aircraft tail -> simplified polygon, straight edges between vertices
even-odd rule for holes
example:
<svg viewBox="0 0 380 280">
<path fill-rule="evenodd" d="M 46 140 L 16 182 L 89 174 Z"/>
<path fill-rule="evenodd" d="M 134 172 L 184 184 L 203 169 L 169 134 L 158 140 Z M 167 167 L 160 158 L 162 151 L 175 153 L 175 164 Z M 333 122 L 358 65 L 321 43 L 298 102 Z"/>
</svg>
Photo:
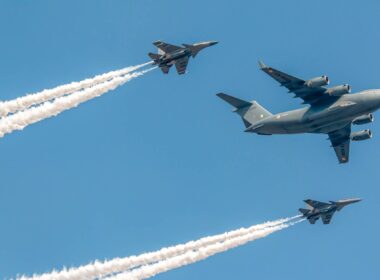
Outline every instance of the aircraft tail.
<svg viewBox="0 0 380 280">
<path fill-rule="evenodd" d="M 244 123 L 247 128 L 259 121 L 263 119 L 272 115 L 271 113 L 255 101 L 249 102 L 229 95 L 222 93 L 218 93 L 217 96 L 224 100 L 235 108 L 234 112 L 235 112 L 241 116 Z"/>
<path fill-rule="evenodd" d="M 299 211 L 304 215 L 308 214 L 310 211 L 311 210 L 300 208 L 299 207 Z"/>
<path fill-rule="evenodd" d="M 160 54 L 150 53 L 148 53 L 149 57 L 154 60 L 155 63 L 161 56 Z"/>
</svg>

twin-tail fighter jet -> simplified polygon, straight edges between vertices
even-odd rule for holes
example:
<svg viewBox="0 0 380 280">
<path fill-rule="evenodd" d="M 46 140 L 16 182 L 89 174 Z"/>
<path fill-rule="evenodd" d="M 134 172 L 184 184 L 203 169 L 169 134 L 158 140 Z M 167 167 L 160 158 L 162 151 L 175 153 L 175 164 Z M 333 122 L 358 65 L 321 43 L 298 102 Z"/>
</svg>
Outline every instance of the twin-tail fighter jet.
<svg viewBox="0 0 380 280">
<path fill-rule="evenodd" d="M 360 141 L 369 139 L 373 136 L 369 129 L 353 132 L 351 130 L 352 125 L 361 125 L 373 122 L 374 118 L 372 113 L 380 108 L 380 89 L 367 90 L 350 95 L 350 86 L 347 84 L 328 88 L 324 86 L 329 85 L 329 78 L 326 76 L 317 77 L 309 80 L 303 80 L 267 66 L 259 61 L 260 69 L 273 78 L 297 97 L 303 99 L 303 104 L 307 104 L 310 106 L 299 109 L 276 114 L 273 114 L 261 106 L 255 101 L 250 102 L 222 93 L 216 94 L 222 99 L 235 107 L 234 112 L 241 116 L 246 127 L 245 131 L 262 135 L 308 133 L 327 134 L 333 148 L 340 163 L 347 163 L 349 160 L 349 151 L 350 141 Z"/>
<path fill-rule="evenodd" d="M 171 66 L 175 65 L 175 66 L 179 75 L 186 73 L 188 62 L 190 57 L 194 57 L 203 49 L 210 46 L 217 44 L 217 41 L 212 41 L 204 42 L 193 44 L 183 44 L 183 46 L 178 46 L 172 45 L 161 41 L 157 41 L 153 43 L 158 49 L 158 54 L 152 53 L 148 53 L 149 57 L 153 59 L 154 62 L 153 65 L 158 65 L 164 74 L 168 74 Z"/>
<path fill-rule="evenodd" d="M 307 205 L 308 209 L 299 208 L 299 210 L 303 215 L 311 224 L 315 224 L 315 223 L 320 217 L 324 224 L 329 224 L 333 215 L 336 211 L 340 211 L 344 207 L 350 204 L 355 203 L 361 201 L 361 199 L 352 199 L 340 200 L 335 202 L 330 200 L 330 203 L 326 203 L 312 200 L 308 199 L 304 201 Z"/>
</svg>

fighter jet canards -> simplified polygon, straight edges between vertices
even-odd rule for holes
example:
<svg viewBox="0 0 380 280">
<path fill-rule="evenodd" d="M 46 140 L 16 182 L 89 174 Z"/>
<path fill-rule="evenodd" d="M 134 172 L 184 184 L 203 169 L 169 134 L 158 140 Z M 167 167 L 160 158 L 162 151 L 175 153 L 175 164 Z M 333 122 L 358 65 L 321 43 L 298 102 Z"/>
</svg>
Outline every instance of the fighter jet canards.
<svg viewBox="0 0 380 280">
<path fill-rule="evenodd" d="M 303 215 L 311 224 L 315 224 L 315 223 L 320 217 L 324 224 L 329 224 L 333 215 L 336 211 L 340 211 L 344 207 L 350 204 L 355 203 L 361 201 L 361 199 L 352 199 L 340 200 L 335 202 L 330 200 L 330 203 L 326 203 L 312 200 L 308 199 L 304 201 L 307 205 L 308 209 L 299 208 L 299 210 Z"/>
<path fill-rule="evenodd" d="M 204 42 L 193 44 L 183 44 L 183 46 L 178 46 L 172 45 L 161 41 L 157 41 L 153 43 L 158 49 L 158 54 L 150 53 L 148 54 L 154 61 L 153 65 L 158 65 L 164 74 L 167 74 L 169 71 L 171 66 L 175 65 L 179 75 L 186 73 L 186 70 L 190 56 L 194 58 L 202 49 L 211 46 L 215 45 L 219 42 L 213 41 Z"/>
<path fill-rule="evenodd" d="M 352 125 L 361 125 L 373 122 L 374 118 L 372 113 L 380 108 L 380 89 L 365 90 L 354 94 L 350 94 L 350 86 L 346 84 L 328 88 L 324 87 L 329 83 L 329 78 L 326 76 L 317 77 L 309 80 L 304 80 L 287 74 L 259 62 L 260 69 L 279 82 L 281 86 L 287 88 L 289 93 L 294 93 L 295 97 L 302 98 L 303 104 L 307 104 L 310 106 L 299 109 L 276 114 L 271 113 L 261 106 L 255 101 L 250 102 L 222 93 L 216 94 L 222 99 L 235 107 L 234 112 L 241 116 L 246 127 L 245 131 L 262 135 L 308 133 L 327 134 L 333 148 L 340 163 L 347 163 L 349 160 L 349 151 L 350 141 L 359 141 L 366 140 L 372 137 L 372 133 L 369 129 L 353 132 L 351 130 Z"/>
</svg>

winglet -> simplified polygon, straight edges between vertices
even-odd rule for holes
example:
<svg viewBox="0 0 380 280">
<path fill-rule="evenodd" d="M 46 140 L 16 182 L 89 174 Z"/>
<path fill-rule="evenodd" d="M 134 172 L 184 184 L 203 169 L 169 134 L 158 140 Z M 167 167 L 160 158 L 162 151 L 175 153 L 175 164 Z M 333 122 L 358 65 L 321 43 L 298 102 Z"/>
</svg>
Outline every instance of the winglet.
<svg viewBox="0 0 380 280">
<path fill-rule="evenodd" d="M 263 69 L 268 68 L 263 62 L 259 60 L 258 62 L 259 64 L 260 69 Z"/>
</svg>

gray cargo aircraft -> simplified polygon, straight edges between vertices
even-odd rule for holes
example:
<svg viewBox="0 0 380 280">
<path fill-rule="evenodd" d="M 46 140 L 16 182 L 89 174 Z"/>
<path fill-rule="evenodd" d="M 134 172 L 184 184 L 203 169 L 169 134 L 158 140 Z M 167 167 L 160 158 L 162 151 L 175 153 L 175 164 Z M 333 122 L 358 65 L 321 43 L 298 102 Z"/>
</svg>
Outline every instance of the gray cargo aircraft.
<svg viewBox="0 0 380 280">
<path fill-rule="evenodd" d="M 186 69 L 188 64 L 189 59 L 192 55 L 193 59 L 198 53 L 198 52 L 207 47 L 217 44 L 217 41 L 212 41 L 204 42 L 193 44 L 183 44 L 183 46 L 177 46 L 165 43 L 161 41 L 157 41 L 153 43 L 158 49 L 158 54 L 151 53 L 147 54 L 153 59 L 154 63 L 153 65 L 158 65 L 164 74 L 167 74 L 169 71 L 171 66 L 175 65 L 179 75 L 186 73 Z"/>
<path fill-rule="evenodd" d="M 330 83 L 327 76 L 318 77 L 308 80 L 300 79 L 267 66 L 259 61 L 260 69 L 280 83 L 280 85 L 285 87 L 297 97 L 303 99 L 303 104 L 307 104 L 310 106 L 299 109 L 276 114 L 271 113 L 261 106 L 255 101 L 250 102 L 222 93 L 216 94 L 222 99 L 235 107 L 234 112 L 241 116 L 246 127 L 245 131 L 262 135 L 283 134 L 310 133 L 327 134 L 330 141 L 340 163 L 345 163 L 349 161 L 349 151 L 350 141 L 359 141 L 366 140 L 372 137 L 372 132 L 368 129 L 356 132 L 351 132 L 351 125 L 361 125 L 373 122 L 374 118 L 372 113 L 380 108 L 380 89 L 375 89 L 367 90 L 350 95 L 350 86 L 346 84 L 329 88 L 323 87 Z"/>
<path fill-rule="evenodd" d="M 308 199 L 304 201 L 307 205 L 308 209 L 299 208 L 299 210 L 303 215 L 303 217 L 307 218 L 310 223 L 313 224 L 321 217 L 324 224 L 329 224 L 333 215 L 336 211 L 340 211 L 344 207 L 350 204 L 355 203 L 361 201 L 361 199 L 352 199 L 340 200 L 335 202 L 330 200 L 330 203 L 326 203 L 312 200 Z"/>
</svg>

